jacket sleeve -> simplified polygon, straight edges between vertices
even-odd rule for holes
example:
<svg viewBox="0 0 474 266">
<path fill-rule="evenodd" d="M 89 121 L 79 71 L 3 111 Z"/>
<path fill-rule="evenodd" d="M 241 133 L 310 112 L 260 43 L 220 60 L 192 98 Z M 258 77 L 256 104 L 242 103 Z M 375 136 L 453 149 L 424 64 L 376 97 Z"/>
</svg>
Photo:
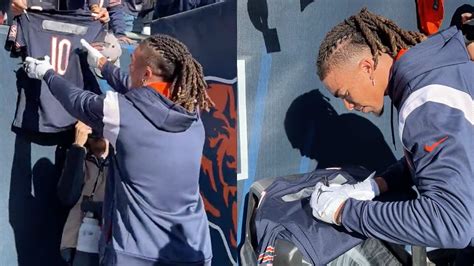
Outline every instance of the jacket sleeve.
<svg viewBox="0 0 474 266">
<path fill-rule="evenodd" d="M 59 75 L 55 74 L 53 70 L 49 70 L 43 77 L 49 88 L 52 94 L 71 115 L 81 121 L 88 125 L 98 132 L 102 134 L 111 144 L 115 149 L 115 144 L 117 139 L 120 126 L 120 117 L 119 98 L 124 97 L 115 92 L 107 91 L 106 94 L 98 95 L 91 92 L 80 89 Z"/>
<path fill-rule="evenodd" d="M 58 197 L 62 205 L 70 207 L 74 206 L 80 198 L 84 181 L 84 165 L 86 153 L 85 149 L 76 145 L 72 145 L 67 154 L 65 164 L 57 186 L 57 191 Z"/>
<path fill-rule="evenodd" d="M 468 96 L 460 101 L 465 103 L 465 107 L 460 104 L 452 106 L 430 101 L 426 101 L 418 106 L 416 101 L 408 114 L 403 114 L 403 107 L 400 114 L 402 141 L 408 154 L 412 159 L 415 175 L 415 184 L 420 194 L 418 198 L 414 200 L 394 202 L 385 202 L 359 201 L 350 198 L 344 206 L 342 217 L 342 224 L 347 230 L 360 233 L 366 236 L 380 239 L 395 243 L 446 248 L 464 248 L 469 244 L 473 237 L 474 207 L 474 160 L 473 156 L 474 146 L 473 136 L 474 132 L 472 106 L 472 97 Z M 447 93 L 439 97 L 448 98 Z"/>
<path fill-rule="evenodd" d="M 120 4 L 108 8 L 109 13 L 110 17 L 110 21 L 109 24 L 112 29 L 113 33 L 117 36 L 125 36 L 126 22 L 125 24 L 124 13 L 124 8 L 122 4 Z"/>
<path fill-rule="evenodd" d="M 104 78 L 112 88 L 114 90 L 119 93 L 124 94 L 128 92 L 130 88 L 130 84 L 131 86 L 129 75 L 126 74 L 120 71 L 120 68 L 119 68 L 110 62 L 107 62 L 104 66 L 101 72 Z"/>
</svg>

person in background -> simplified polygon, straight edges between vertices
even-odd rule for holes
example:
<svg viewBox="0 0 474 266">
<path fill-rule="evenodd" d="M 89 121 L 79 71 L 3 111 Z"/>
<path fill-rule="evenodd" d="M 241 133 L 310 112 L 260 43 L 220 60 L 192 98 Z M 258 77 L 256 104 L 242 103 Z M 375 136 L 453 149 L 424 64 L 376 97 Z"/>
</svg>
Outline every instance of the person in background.
<svg viewBox="0 0 474 266">
<path fill-rule="evenodd" d="M 95 219 L 100 226 L 102 219 L 102 207 L 109 164 L 109 145 L 107 140 L 102 137 L 95 134 L 90 127 L 79 121 L 75 127 L 75 141 L 69 149 L 67 153 L 64 167 L 58 183 L 57 190 L 58 197 L 62 205 L 71 208 L 65 225 L 63 231 L 60 248 L 63 259 L 70 265 L 79 265 L 83 266 L 92 265 L 99 265 L 99 258 L 98 253 L 85 254 L 86 252 L 78 252 L 76 249 L 78 245 L 79 231 L 85 217 L 89 219 Z M 81 251 L 81 246 L 77 249 Z"/>
<path fill-rule="evenodd" d="M 125 7 L 121 0 L 110 0 L 107 9 L 110 16 L 110 20 L 109 25 L 112 31 L 117 38 L 120 42 L 126 44 L 131 44 L 135 42 L 127 37 L 125 31 L 132 31 L 128 27 L 125 19 L 127 15 L 126 14 Z"/>
<path fill-rule="evenodd" d="M 7 20 L 7 12 L 9 9 L 10 2 L 8 1 L 2 1 L 0 4 L 0 25 L 5 24 L 6 24 Z"/>
<path fill-rule="evenodd" d="M 135 21 L 137 19 L 138 15 L 142 10 L 143 6 L 143 0 L 123 0 L 122 3 L 123 7 L 125 24 L 126 24 L 125 31 L 130 32 L 141 32 L 141 27 L 138 31 L 138 27 L 134 27 Z"/>
<path fill-rule="evenodd" d="M 110 18 L 107 9 L 99 6 L 99 0 L 89 0 L 81 4 L 73 1 L 74 4 L 69 4 L 66 9 L 71 10 L 83 8 L 89 9 L 93 14 L 95 20 L 99 20 L 100 22 L 105 23 L 109 22 Z M 30 3 L 26 0 L 12 0 L 11 5 L 11 11 L 14 17 L 22 14 L 29 6 L 30 8 Z"/>
</svg>

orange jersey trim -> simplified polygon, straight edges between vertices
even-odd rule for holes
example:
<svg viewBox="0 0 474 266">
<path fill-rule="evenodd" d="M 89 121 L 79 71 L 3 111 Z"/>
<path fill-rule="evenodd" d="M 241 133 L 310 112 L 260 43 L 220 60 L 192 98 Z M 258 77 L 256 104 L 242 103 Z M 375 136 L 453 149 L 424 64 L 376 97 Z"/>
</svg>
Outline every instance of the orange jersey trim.
<svg viewBox="0 0 474 266">
<path fill-rule="evenodd" d="M 399 60 L 408 50 L 408 49 L 403 48 L 399 50 L 395 58 L 395 61 Z"/>
<path fill-rule="evenodd" d="M 146 85 L 146 86 L 151 88 L 168 98 L 170 97 L 170 83 L 164 82 L 153 82 Z"/>
</svg>

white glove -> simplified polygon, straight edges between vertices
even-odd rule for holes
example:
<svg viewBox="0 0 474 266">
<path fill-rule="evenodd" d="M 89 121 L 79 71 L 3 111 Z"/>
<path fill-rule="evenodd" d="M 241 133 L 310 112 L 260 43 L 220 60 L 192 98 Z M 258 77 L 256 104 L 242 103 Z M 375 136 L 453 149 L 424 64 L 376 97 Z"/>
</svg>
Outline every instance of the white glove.
<svg viewBox="0 0 474 266">
<path fill-rule="evenodd" d="M 52 65 L 50 64 L 50 60 L 49 56 L 45 56 L 44 59 L 41 60 L 30 57 L 26 57 L 25 61 L 23 64 L 24 69 L 28 76 L 29 77 L 35 79 L 42 79 L 45 74 L 48 70 L 53 69 Z"/>
<path fill-rule="evenodd" d="M 341 206 L 349 197 L 347 193 L 341 188 L 342 186 L 338 184 L 331 184 L 329 187 L 320 182 L 316 184 L 315 189 L 311 196 L 310 205 L 313 208 L 312 213 L 314 217 L 318 219 L 327 223 L 337 224 L 335 215 L 337 211 Z"/>
<path fill-rule="evenodd" d="M 369 177 L 362 182 L 361 182 L 354 184 L 345 184 L 341 186 L 341 189 L 351 198 L 353 198 L 359 200 L 372 200 L 372 199 L 380 194 L 380 192 L 377 184 L 373 178 L 375 174 L 375 172 L 373 172 Z"/>
<path fill-rule="evenodd" d="M 88 64 L 92 67 L 98 67 L 99 59 L 102 57 L 104 57 L 100 52 L 89 44 L 86 40 L 82 39 L 80 41 L 82 45 L 88 52 L 87 60 Z"/>
</svg>

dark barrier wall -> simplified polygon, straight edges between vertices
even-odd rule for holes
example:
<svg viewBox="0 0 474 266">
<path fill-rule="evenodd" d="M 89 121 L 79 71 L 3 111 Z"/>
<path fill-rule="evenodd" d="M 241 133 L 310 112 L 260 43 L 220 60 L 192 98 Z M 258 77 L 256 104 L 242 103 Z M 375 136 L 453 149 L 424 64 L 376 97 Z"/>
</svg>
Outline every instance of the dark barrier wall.
<svg viewBox="0 0 474 266">
<path fill-rule="evenodd" d="M 237 156 L 237 112 L 236 108 L 237 94 L 237 78 L 236 61 L 237 53 L 236 2 L 232 0 L 215 4 L 154 21 L 151 26 L 152 34 L 161 33 L 172 35 L 186 44 L 195 58 L 202 64 L 206 80 L 209 85 L 208 93 L 216 105 L 210 112 L 202 112 L 202 117 L 205 128 L 206 138 L 202 161 L 200 184 L 201 194 L 204 200 L 211 229 L 211 237 L 213 249 L 213 265 L 231 265 L 236 263 L 237 233 L 237 189 L 236 184 Z"/>
<path fill-rule="evenodd" d="M 311 169 L 344 164 L 358 164 L 373 170 L 383 169 L 401 156 L 401 146 L 397 132 L 398 114 L 394 114 L 394 128 L 397 150 L 392 143 L 390 116 L 390 108 L 386 108 L 382 117 L 346 112 L 341 100 L 335 98 L 326 91 L 316 74 L 316 58 L 320 43 L 330 29 L 347 17 L 366 7 L 371 11 L 385 16 L 395 21 L 402 27 L 412 30 L 417 30 L 417 15 L 415 0 L 401 0 L 395 1 L 383 0 L 341 0 L 337 1 L 321 0 L 281 1 L 256 0 L 238 1 L 238 63 L 239 95 L 244 94 L 238 101 L 239 131 L 239 169 L 238 174 L 239 232 L 242 228 L 243 202 L 251 184 L 259 179 L 311 171 Z M 455 9 L 468 1 L 451 0 L 445 2 L 445 18 L 441 27 L 445 28 L 449 25 Z M 385 106 L 390 106 L 387 98 Z"/>
</svg>

